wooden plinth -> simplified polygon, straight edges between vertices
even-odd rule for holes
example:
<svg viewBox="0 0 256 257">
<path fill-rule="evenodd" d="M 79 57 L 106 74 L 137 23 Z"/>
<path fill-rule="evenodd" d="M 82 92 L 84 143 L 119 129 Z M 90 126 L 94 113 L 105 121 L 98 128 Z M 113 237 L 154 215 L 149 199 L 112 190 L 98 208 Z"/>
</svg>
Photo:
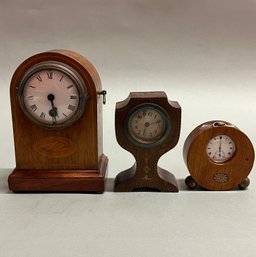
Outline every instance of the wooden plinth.
<svg viewBox="0 0 256 257">
<path fill-rule="evenodd" d="M 103 154 L 100 159 L 99 166 L 99 170 L 34 170 L 14 169 L 10 175 L 8 179 L 9 189 L 14 192 L 95 192 L 100 193 L 104 192 L 105 186 L 105 179 L 107 171 L 108 158 Z"/>
</svg>

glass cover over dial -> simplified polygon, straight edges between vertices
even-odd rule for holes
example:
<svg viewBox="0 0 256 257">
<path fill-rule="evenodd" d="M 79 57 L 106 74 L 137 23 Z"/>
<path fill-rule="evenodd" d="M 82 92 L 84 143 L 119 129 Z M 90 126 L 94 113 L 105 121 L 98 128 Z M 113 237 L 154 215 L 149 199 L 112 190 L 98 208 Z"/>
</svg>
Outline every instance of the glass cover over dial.
<svg viewBox="0 0 256 257">
<path fill-rule="evenodd" d="M 128 121 L 128 131 L 132 138 L 139 142 L 143 144 L 150 144 L 155 143 L 160 139 L 162 138 L 166 131 L 166 118 L 162 110 L 152 105 L 146 105 L 139 108 L 133 112 Z"/>
<path fill-rule="evenodd" d="M 234 141 L 228 136 L 224 135 L 219 135 L 212 138 L 207 145 L 206 150 L 206 152 L 209 158 L 214 162 L 219 163 L 223 163 L 229 160 L 234 156 L 236 148 Z"/>
<path fill-rule="evenodd" d="M 79 118 L 84 107 L 84 98 L 85 94 L 82 80 L 79 75 L 75 73 L 70 69 L 66 67 L 52 63 L 48 64 L 43 63 L 42 66 L 39 65 L 35 68 L 24 78 L 20 88 L 19 96 L 20 104 L 28 117 L 41 125 L 48 127 L 60 127 L 69 125 Z"/>
</svg>

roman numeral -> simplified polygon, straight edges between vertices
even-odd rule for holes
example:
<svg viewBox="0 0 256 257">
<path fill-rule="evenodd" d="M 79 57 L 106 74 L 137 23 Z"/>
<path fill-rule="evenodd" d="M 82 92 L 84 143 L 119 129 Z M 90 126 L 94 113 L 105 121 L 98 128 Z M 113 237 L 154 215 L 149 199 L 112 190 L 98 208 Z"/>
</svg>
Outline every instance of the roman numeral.
<svg viewBox="0 0 256 257">
<path fill-rule="evenodd" d="M 70 85 L 66 88 L 69 89 L 73 87 L 73 85 Z"/>
<path fill-rule="evenodd" d="M 42 82 L 42 79 L 40 75 L 39 75 L 35 78 L 40 82 Z"/>
<path fill-rule="evenodd" d="M 53 79 L 53 72 L 47 72 L 47 75 L 48 79 Z"/>
<path fill-rule="evenodd" d="M 25 99 L 28 100 L 33 100 L 34 96 L 29 96 Z"/>
<path fill-rule="evenodd" d="M 76 107 L 76 106 L 73 105 L 69 105 L 68 108 L 69 110 L 74 111 L 75 111 Z"/>
<path fill-rule="evenodd" d="M 71 95 L 70 98 L 71 99 L 77 99 L 79 97 L 75 95 Z"/>
<path fill-rule="evenodd" d="M 31 105 L 30 107 L 33 112 L 35 112 L 37 110 L 37 106 L 34 104 L 35 105 Z"/>
<path fill-rule="evenodd" d="M 41 120 L 42 119 L 45 119 L 46 115 L 43 111 L 40 115 Z"/>
</svg>

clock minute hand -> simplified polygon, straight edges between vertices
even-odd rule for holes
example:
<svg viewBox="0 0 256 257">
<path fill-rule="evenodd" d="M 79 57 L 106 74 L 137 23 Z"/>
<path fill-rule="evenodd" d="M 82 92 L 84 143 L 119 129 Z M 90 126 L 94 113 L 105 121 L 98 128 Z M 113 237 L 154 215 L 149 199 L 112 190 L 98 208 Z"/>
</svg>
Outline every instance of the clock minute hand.
<svg viewBox="0 0 256 257">
<path fill-rule="evenodd" d="M 54 102 L 55 96 L 53 94 L 49 94 L 47 98 L 51 103 L 52 109 L 49 110 L 49 115 L 53 118 L 53 122 L 56 122 L 56 117 L 58 117 L 57 107 L 55 106 L 53 100 Z"/>
<path fill-rule="evenodd" d="M 220 137 L 219 144 L 219 156 L 221 156 L 221 149 L 222 151 L 221 143 L 221 139 Z"/>
<path fill-rule="evenodd" d="M 161 123 L 160 122 L 159 119 L 158 121 L 150 122 L 148 121 L 144 123 L 144 128 L 143 135 L 147 134 L 146 133 L 146 129 L 152 125 L 157 124 Z"/>
<path fill-rule="evenodd" d="M 155 121 L 154 121 L 149 124 L 151 125 L 156 124 L 160 124 L 162 122 L 159 120 Z"/>
<path fill-rule="evenodd" d="M 225 158 L 225 153 L 222 149 L 222 137 L 220 137 L 219 146 L 219 158 Z"/>
</svg>

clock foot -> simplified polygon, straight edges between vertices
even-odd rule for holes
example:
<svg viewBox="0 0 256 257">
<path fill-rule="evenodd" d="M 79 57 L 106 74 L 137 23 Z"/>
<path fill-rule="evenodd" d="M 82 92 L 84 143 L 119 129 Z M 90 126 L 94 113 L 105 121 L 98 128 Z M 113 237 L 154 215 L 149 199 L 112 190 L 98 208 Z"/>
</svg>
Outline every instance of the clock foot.
<svg viewBox="0 0 256 257">
<path fill-rule="evenodd" d="M 152 173 L 149 175 L 145 174 L 143 177 L 136 175 L 136 163 L 134 166 L 126 170 L 121 172 L 116 176 L 115 180 L 114 191 L 117 192 L 121 192 L 144 191 L 148 191 L 171 192 L 179 192 L 177 182 L 173 174 L 165 170 L 158 167 L 157 172 Z"/>
<path fill-rule="evenodd" d="M 248 177 L 243 180 L 245 181 L 243 181 L 239 184 L 239 188 L 242 190 L 244 190 L 248 187 L 250 183 L 250 179 Z"/>
<path fill-rule="evenodd" d="M 14 192 L 80 192 L 89 192 L 100 193 L 104 192 L 105 188 L 105 178 L 107 171 L 108 158 L 103 154 L 100 159 L 99 168 L 98 170 L 36 170 L 14 169 L 10 175 L 8 179 L 9 189 Z"/>
<path fill-rule="evenodd" d="M 187 179 L 186 177 L 185 182 L 189 189 L 195 189 L 197 186 L 198 185 L 192 177 L 193 176 L 187 176 Z"/>
</svg>

